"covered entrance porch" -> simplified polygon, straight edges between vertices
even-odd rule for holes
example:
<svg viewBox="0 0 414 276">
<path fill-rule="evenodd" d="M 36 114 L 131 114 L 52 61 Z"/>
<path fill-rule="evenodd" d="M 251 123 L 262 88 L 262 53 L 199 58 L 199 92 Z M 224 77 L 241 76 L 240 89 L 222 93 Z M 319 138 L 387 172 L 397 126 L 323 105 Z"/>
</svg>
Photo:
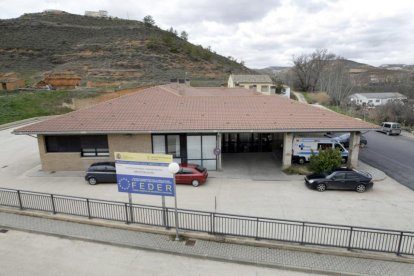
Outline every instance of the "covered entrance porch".
<svg viewBox="0 0 414 276">
<path fill-rule="evenodd" d="M 221 146 L 222 153 L 236 153 L 267 152 L 271 152 L 277 148 L 279 143 L 279 148 L 282 142 L 275 133 L 222 133 Z"/>
<path fill-rule="evenodd" d="M 237 153 L 222 153 L 222 170 L 220 171 L 209 172 L 210 177 L 237 179 L 246 179 L 266 181 L 286 180 L 289 177 L 282 171 L 281 150 L 274 152 L 259 152 Z"/>
</svg>

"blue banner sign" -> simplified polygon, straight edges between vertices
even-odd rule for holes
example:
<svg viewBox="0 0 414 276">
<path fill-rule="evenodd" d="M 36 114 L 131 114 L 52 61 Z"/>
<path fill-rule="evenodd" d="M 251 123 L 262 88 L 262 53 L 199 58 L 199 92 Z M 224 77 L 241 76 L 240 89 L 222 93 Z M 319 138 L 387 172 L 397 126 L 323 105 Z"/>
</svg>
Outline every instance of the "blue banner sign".
<svg viewBox="0 0 414 276">
<path fill-rule="evenodd" d="M 115 153 L 118 189 L 119 192 L 133 193 L 166 196 L 175 196 L 175 191 L 174 178 L 173 174 L 168 171 L 168 166 L 172 161 L 172 155 L 154 154 L 124 153 Z"/>
</svg>

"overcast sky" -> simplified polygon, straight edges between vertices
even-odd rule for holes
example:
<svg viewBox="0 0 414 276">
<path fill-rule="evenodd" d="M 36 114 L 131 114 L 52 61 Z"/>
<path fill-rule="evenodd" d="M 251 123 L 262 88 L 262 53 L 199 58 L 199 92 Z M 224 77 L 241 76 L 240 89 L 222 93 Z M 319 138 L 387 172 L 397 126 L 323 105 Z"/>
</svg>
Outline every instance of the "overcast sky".
<svg viewBox="0 0 414 276">
<path fill-rule="evenodd" d="M 276 65 L 283 66 L 291 66 L 292 56 L 311 52 L 317 48 L 326 48 L 331 52 L 352 60 L 378 66 L 387 63 L 414 64 L 414 0 L 261 0 L 139 0 L 123 0 L 119 1 L 99 0 L 90 1 L 86 0 L 0 0 L 0 19 L 17 17 L 25 13 L 38 12 L 48 9 L 58 9 L 77 14 L 84 14 L 84 10 L 107 10 L 111 16 L 140 20 L 146 15 L 152 15 L 158 26 L 164 29 L 172 27 L 180 32 L 185 29 L 189 34 L 189 42 L 208 46 L 221 55 L 235 57 L 238 61 L 243 60 L 248 67 L 259 68 Z"/>
</svg>

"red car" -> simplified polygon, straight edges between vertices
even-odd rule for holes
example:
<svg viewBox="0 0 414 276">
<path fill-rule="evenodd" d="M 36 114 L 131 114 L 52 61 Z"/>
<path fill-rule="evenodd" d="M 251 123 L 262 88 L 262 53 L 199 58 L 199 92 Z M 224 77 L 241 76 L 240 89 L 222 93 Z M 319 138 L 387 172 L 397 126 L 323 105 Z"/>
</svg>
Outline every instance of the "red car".
<svg viewBox="0 0 414 276">
<path fill-rule="evenodd" d="M 190 184 L 196 187 L 206 182 L 208 175 L 207 169 L 199 165 L 195 164 L 180 164 L 180 170 L 176 173 L 175 178 L 177 184 Z"/>
</svg>

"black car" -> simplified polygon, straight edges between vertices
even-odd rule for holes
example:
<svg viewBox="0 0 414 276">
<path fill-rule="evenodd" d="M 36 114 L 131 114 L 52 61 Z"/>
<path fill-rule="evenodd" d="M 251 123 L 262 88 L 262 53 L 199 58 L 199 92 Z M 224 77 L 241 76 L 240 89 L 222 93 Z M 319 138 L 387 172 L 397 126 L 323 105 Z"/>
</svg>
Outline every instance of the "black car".
<svg viewBox="0 0 414 276">
<path fill-rule="evenodd" d="M 117 183 L 116 174 L 115 162 L 99 162 L 93 164 L 89 167 L 85 176 L 85 180 L 91 185 L 95 185 L 98 183 Z"/>
<path fill-rule="evenodd" d="M 336 140 L 340 143 L 346 148 L 349 148 L 350 137 L 350 133 L 346 133 L 339 136 L 334 137 L 332 138 Z M 361 135 L 360 138 L 360 147 L 363 148 L 367 146 L 367 140 L 365 136 Z"/>
<path fill-rule="evenodd" d="M 360 193 L 365 192 L 367 189 L 372 188 L 373 184 L 371 175 L 365 172 L 347 168 L 339 168 L 327 173 L 316 173 L 305 176 L 305 184 L 310 188 L 315 189 L 321 192 L 325 191 L 326 189 L 349 190 L 354 190 Z"/>
</svg>

